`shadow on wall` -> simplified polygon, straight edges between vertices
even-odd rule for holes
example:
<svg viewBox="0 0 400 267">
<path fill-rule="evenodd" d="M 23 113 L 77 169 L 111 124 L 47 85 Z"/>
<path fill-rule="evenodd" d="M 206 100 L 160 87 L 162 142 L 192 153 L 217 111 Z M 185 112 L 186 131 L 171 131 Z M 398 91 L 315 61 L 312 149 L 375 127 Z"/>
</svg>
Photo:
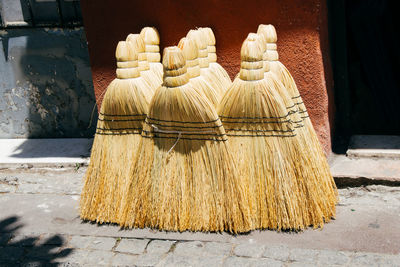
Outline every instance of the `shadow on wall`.
<svg viewBox="0 0 400 267">
<path fill-rule="evenodd" d="M 62 248 L 66 242 L 61 236 L 57 235 L 52 236 L 44 240 L 42 240 L 37 236 L 19 238 L 17 234 L 19 229 L 23 227 L 23 224 L 18 223 L 19 219 L 17 216 L 12 216 L 0 221 L 0 265 L 5 264 L 5 266 L 18 266 L 22 265 L 27 266 L 58 266 L 57 260 L 68 256 L 74 250 L 70 248 Z"/>
<path fill-rule="evenodd" d="M 0 32 L 1 45 L 0 70 L 2 74 L 0 78 L 0 138 L 65 138 L 92 137 L 95 130 L 97 112 L 95 111 L 93 121 L 90 128 L 89 126 L 92 110 L 95 105 L 95 101 L 85 34 L 83 28 L 69 29 L 51 28 L 34 28 L 32 29 L 9 29 Z"/>
</svg>

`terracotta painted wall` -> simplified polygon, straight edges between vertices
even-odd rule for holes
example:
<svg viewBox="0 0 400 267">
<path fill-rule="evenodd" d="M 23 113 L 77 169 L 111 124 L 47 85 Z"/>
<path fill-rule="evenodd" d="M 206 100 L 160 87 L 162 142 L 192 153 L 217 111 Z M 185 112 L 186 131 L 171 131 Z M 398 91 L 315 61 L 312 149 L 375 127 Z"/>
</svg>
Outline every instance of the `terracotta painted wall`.
<svg viewBox="0 0 400 267">
<path fill-rule="evenodd" d="M 118 1 L 104 0 L 81 0 L 82 9 L 89 48 L 96 97 L 100 105 L 102 93 L 106 88 L 108 84 L 115 76 L 115 46 L 119 40 L 124 40 L 129 33 L 137 33 L 145 26 L 154 26 L 159 30 L 161 38 L 161 50 L 166 46 L 175 45 L 192 28 L 203 26 L 213 27 L 217 40 L 217 49 L 218 61 L 234 78 L 240 67 L 239 57 L 241 44 L 249 32 L 255 32 L 260 23 L 269 24 L 274 24 L 278 33 L 278 49 L 281 60 L 293 74 L 307 107 L 315 128 L 327 153 L 331 152 L 331 146 L 329 114 L 333 115 L 332 80 L 328 53 L 326 5 L 324 0 L 249 0 L 245 1 L 223 0 L 164 0 L 148 0 L 142 1 L 122 0 Z"/>
</svg>

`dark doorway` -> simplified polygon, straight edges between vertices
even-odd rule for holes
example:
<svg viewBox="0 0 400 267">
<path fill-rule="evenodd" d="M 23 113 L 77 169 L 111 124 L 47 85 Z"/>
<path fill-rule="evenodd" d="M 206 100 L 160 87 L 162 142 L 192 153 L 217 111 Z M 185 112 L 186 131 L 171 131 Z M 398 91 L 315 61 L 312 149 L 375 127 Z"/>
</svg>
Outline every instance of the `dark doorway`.
<svg viewBox="0 0 400 267">
<path fill-rule="evenodd" d="M 331 47 L 335 84 L 335 101 L 336 107 L 334 148 L 346 147 L 346 142 L 351 135 L 400 135 L 400 92 L 400 76 L 398 72 L 400 68 L 400 18 L 396 12 L 397 8 L 396 1 L 392 0 L 328 0 Z"/>
</svg>

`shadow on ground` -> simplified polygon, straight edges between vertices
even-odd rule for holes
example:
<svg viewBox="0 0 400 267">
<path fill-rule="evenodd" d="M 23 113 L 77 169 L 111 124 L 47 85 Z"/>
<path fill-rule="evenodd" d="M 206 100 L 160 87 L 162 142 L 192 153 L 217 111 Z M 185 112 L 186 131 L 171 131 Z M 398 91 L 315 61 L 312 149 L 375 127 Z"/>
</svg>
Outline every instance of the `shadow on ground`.
<svg viewBox="0 0 400 267">
<path fill-rule="evenodd" d="M 25 226 L 19 222 L 20 218 L 16 216 L 12 216 L 0 221 L 0 266 L 58 266 L 57 260 L 68 256 L 74 250 L 71 248 L 64 248 L 67 242 L 61 236 L 57 235 L 44 237 L 38 236 L 26 236 L 18 235 L 18 230 Z"/>
</svg>

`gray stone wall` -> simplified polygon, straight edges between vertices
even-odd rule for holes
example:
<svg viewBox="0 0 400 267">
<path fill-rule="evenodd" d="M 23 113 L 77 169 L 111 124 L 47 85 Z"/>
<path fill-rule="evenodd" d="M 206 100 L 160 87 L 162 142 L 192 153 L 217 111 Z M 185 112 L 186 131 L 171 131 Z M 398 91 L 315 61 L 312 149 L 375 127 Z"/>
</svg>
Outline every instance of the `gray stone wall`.
<svg viewBox="0 0 400 267">
<path fill-rule="evenodd" d="M 20 28 L 0 30 L 0 138 L 24 138 L 91 137 L 94 133 L 96 121 L 96 115 L 90 128 L 89 126 L 90 116 L 95 102 L 91 72 L 84 29 L 81 26 L 77 28 Z M 97 109 L 93 114 L 97 115 Z"/>
</svg>

